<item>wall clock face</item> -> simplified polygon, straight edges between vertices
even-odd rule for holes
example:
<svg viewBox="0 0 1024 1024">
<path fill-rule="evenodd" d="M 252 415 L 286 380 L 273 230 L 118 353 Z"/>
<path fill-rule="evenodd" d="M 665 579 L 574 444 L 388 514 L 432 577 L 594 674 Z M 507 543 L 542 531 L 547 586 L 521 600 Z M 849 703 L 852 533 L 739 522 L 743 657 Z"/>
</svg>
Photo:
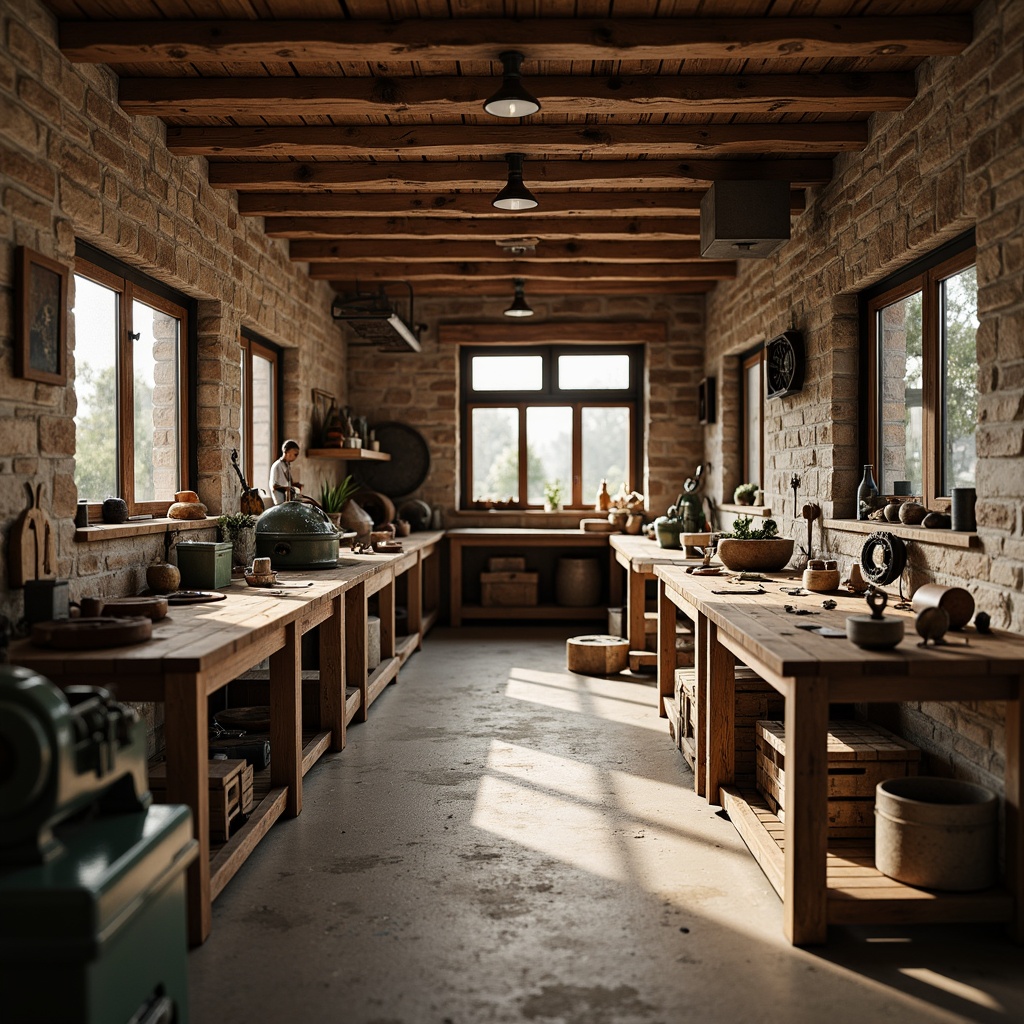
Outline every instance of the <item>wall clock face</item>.
<svg viewBox="0 0 1024 1024">
<path fill-rule="evenodd" d="M 789 331 L 771 340 L 767 345 L 766 360 L 767 398 L 784 397 L 798 392 L 802 389 L 804 372 L 804 358 L 802 338 L 799 332 Z"/>
</svg>

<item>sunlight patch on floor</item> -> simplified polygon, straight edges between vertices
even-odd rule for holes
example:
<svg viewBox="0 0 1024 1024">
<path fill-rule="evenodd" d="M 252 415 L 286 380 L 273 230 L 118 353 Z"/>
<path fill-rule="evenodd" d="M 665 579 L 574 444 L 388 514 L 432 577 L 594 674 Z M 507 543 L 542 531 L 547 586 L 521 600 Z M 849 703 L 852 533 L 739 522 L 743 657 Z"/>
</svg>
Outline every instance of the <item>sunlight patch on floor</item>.
<svg viewBox="0 0 1024 1024">
<path fill-rule="evenodd" d="M 946 976 L 927 968 L 909 968 L 899 968 L 899 973 L 925 984 L 935 987 L 956 997 L 993 1011 L 1003 1011 L 1003 1006 L 989 994 L 975 987 Z"/>
</svg>

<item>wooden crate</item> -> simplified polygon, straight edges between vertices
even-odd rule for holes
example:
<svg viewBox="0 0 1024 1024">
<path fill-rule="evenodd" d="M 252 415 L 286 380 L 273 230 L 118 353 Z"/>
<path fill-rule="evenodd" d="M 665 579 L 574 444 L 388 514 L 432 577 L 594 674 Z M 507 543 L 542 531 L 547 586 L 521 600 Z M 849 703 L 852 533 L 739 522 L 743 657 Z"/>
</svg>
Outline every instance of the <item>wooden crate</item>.
<svg viewBox="0 0 1024 1024">
<path fill-rule="evenodd" d="M 877 784 L 887 779 L 917 774 L 921 750 L 907 741 L 874 724 L 846 720 L 829 722 L 827 751 L 828 765 L 828 835 L 833 838 L 867 838 L 874 835 L 874 797 Z M 758 721 L 756 728 L 756 787 L 780 820 L 785 822 L 785 729 L 782 721 Z"/>
<path fill-rule="evenodd" d="M 538 572 L 482 572 L 480 577 L 481 587 L 481 604 L 485 607 L 532 607 L 538 604 Z"/>
<path fill-rule="evenodd" d="M 253 802 L 253 771 L 244 759 L 209 760 L 208 765 L 210 837 L 213 842 L 225 842 L 229 837 L 234 819 L 244 812 L 243 802 L 247 785 L 250 810 Z M 156 803 L 166 803 L 167 780 L 166 763 L 149 767 L 149 786 Z"/>
<path fill-rule="evenodd" d="M 782 716 L 784 712 L 784 698 L 752 670 L 742 665 L 735 666 L 735 768 L 737 785 L 750 787 L 755 779 L 755 726 L 759 719 Z M 679 748 L 694 771 L 698 755 L 702 757 L 703 737 L 697 738 L 698 700 L 694 668 L 677 669 L 675 680 L 675 690 L 680 720 L 680 735 Z"/>
<path fill-rule="evenodd" d="M 526 568 L 526 559 L 522 556 L 493 556 L 488 559 L 488 572 L 492 573 L 513 572 L 523 572 Z"/>
</svg>

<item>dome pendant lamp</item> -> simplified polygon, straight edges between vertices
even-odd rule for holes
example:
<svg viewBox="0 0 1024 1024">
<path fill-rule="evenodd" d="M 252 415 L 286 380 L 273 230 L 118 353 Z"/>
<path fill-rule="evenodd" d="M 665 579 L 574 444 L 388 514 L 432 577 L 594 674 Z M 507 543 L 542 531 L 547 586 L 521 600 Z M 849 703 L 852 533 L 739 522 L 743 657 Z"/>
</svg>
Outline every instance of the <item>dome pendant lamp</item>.
<svg viewBox="0 0 1024 1024">
<path fill-rule="evenodd" d="M 514 297 L 510 306 L 504 310 L 504 315 L 510 317 L 526 317 L 534 315 L 534 311 L 528 304 L 525 298 L 524 291 L 525 280 L 521 279 L 514 279 Z"/>
<path fill-rule="evenodd" d="M 523 165 L 524 155 L 520 153 L 507 153 L 505 157 L 508 167 L 508 175 L 506 184 L 495 197 L 492 204 L 495 208 L 508 211 L 518 211 L 532 209 L 538 206 L 538 202 L 523 182 Z"/>
<path fill-rule="evenodd" d="M 503 65 L 503 81 L 501 86 L 484 104 L 484 110 L 495 116 L 508 118 L 529 116 L 540 109 L 540 102 L 527 92 L 522 84 L 520 68 L 524 58 L 520 52 L 508 51 L 499 55 Z"/>
</svg>

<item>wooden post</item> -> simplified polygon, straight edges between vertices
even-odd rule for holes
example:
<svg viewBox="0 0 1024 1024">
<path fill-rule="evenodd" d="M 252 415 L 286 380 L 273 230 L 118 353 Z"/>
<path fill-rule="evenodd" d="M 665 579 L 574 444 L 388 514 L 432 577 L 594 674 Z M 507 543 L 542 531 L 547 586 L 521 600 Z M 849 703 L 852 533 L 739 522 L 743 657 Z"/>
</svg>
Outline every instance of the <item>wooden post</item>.
<svg viewBox="0 0 1024 1024">
<path fill-rule="evenodd" d="M 1005 811 L 1006 859 L 1005 882 L 1014 899 L 1013 916 L 1008 926 L 1009 935 L 1017 942 L 1024 942 L 1024 865 L 1020 862 L 1024 854 L 1024 816 L 1020 802 L 1024 796 L 1024 766 L 1021 761 L 1021 745 L 1024 732 L 1024 701 L 1019 696 L 1017 700 L 1006 701 L 1005 742 Z"/>
<path fill-rule="evenodd" d="M 380 652 L 382 661 L 395 657 L 395 580 L 393 574 L 390 580 L 378 591 L 378 607 L 380 623 Z"/>
<path fill-rule="evenodd" d="M 167 798 L 169 802 L 187 804 L 192 812 L 194 834 L 199 846 L 198 855 L 187 869 L 188 937 L 190 945 L 197 946 L 203 943 L 210 933 L 212 921 L 211 908 L 208 755 L 208 721 L 205 689 L 195 674 L 167 674 L 165 682 L 165 724 L 167 771 Z"/>
<path fill-rule="evenodd" d="M 419 552 L 415 564 L 406 572 L 407 626 L 409 634 L 417 636 L 416 651 L 422 647 L 423 621 L 423 554 Z"/>
<path fill-rule="evenodd" d="M 646 578 L 642 572 L 634 571 L 631 566 L 627 571 L 627 634 L 631 650 L 642 650 L 646 649 L 645 602 L 645 594 Z"/>
<path fill-rule="evenodd" d="M 694 765 L 694 783 L 695 793 L 699 796 L 707 796 L 707 760 L 709 745 L 708 730 L 707 699 L 709 671 L 708 650 L 708 632 L 711 624 L 705 615 L 694 613 L 694 654 L 695 658 L 694 675 L 695 719 L 693 728 L 695 752 Z"/>
<path fill-rule="evenodd" d="M 787 692 L 785 704 L 786 821 L 785 827 L 784 932 L 793 945 L 824 944 L 827 934 L 826 860 L 827 856 L 827 770 L 828 682 L 823 677 L 798 678 Z"/>
<path fill-rule="evenodd" d="M 610 540 L 608 544 L 609 560 L 609 604 L 613 606 L 620 606 L 622 603 L 622 573 L 615 568 L 618 564 L 616 550 L 611 547 Z"/>
<path fill-rule="evenodd" d="M 271 786 L 286 786 L 288 790 L 285 811 L 287 816 L 295 818 L 302 810 L 301 653 L 296 625 L 293 621 L 284 627 L 285 644 L 270 656 L 271 776 Z"/>
<path fill-rule="evenodd" d="M 663 698 L 674 695 L 674 686 L 676 663 L 676 623 L 677 611 L 676 606 L 668 596 L 666 585 L 663 580 L 658 580 L 658 587 L 658 712 L 660 717 L 667 717 Z"/>
<path fill-rule="evenodd" d="M 706 644 L 707 658 L 706 688 L 703 695 L 706 706 L 706 796 L 710 803 L 721 804 L 720 787 L 733 783 L 735 776 L 735 659 L 732 653 L 719 643 L 717 625 L 698 614 L 698 631 L 703 618 L 706 622 L 707 640 Z"/>
<path fill-rule="evenodd" d="M 462 623 L 462 550 L 461 541 L 457 538 L 449 537 L 450 599 L 450 626 L 459 627 Z"/>
<path fill-rule="evenodd" d="M 320 625 L 319 634 L 319 671 L 321 728 L 331 729 L 331 750 L 338 751 L 343 750 L 346 742 L 345 707 L 346 676 L 343 654 L 343 637 L 345 626 L 344 603 L 340 593 L 331 599 L 332 615 Z"/>
<path fill-rule="evenodd" d="M 347 680 L 359 689 L 361 701 L 355 717 L 356 721 L 363 722 L 367 720 L 368 702 L 368 661 L 367 657 L 368 631 L 365 583 L 360 583 L 345 592 L 345 655 Z"/>
</svg>

